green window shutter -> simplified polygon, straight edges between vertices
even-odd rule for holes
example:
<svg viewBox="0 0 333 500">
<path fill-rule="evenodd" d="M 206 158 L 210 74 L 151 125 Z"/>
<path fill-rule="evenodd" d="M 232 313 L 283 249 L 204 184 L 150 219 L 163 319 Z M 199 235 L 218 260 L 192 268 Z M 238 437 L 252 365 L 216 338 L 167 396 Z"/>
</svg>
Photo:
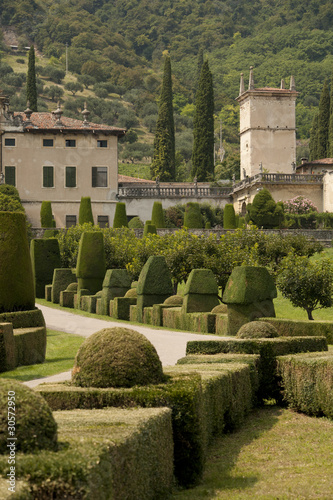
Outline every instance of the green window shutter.
<svg viewBox="0 0 333 500">
<path fill-rule="evenodd" d="M 52 166 L 44 166 L 43 169 L 43 187 L 54 187 L 54 167 Z"/>
<path fill-rule="evenodd" d="M 68 187 L 76 187 L 76 167 L 66 167 L 66 182 L 65 186 Z"/>
<path fill-rule="evenodd" d="M 16 186 L 16 167 L 14 166 L 5 166 L 5 183 L 9 185 Z"/>
</svg>

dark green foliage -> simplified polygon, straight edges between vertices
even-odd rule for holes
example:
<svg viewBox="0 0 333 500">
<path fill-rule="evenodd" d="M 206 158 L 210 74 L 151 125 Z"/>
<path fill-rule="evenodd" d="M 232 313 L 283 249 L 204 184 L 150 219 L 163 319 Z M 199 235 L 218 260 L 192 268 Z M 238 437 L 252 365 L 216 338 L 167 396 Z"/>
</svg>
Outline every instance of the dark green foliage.
<svg viewBox="0 0 333 500">
<path fill-rule="evenodd" d="M 45 360 L 47 338 L 46 337 L 46 330 L 45 326 L 35 327 L 30 327 L 26 328 L 22 328 L 14 332 L 15 352 L 15 360 L 16 366 L 25 365 L 31 365 L 44 362 Z"/>
<path fill-rule="evenodd" d="M 203 226 L 203 222 L 201 213 L 199 203 L 193 202 L 187 202 L 184 217 L 184 226 L 187 228 L 202 228 Z"/>
<path fill-rule="evenodd" d="M 327 156 L 331 158 L 333 157 L 333 70 L 332 72 L 331 83 L 330 104 L 330 113 L 329 122 L 328 141 L 328 149 Z"/>
<path fill-rule="evenodd" d="M 41 225 L 42 228 L 50 228 L 55 227 L 54 221 L 53 219 L 51 202 L 49 201 L 42 201 L 40 213 Z"/>
<path fill-rule="evenodd" d="M 236 227 L 236 223 L 235 212 L 234 208 L 232 204 L 226 204 L 224 208 L 223 217 L 223 225 L 224 229 L 235 229 Z"/>
<path fill-rule="evenodd" d="M 129 227 L 128 226 L 126 211 L 126 204 L 122 202 L 118 202 L 116 205 L 115 213 L 113 223 L 113 228 Z"/>
<path fill-rule="evenodd" d="M 131 229 L 141 229 L 145 226 L 139 217 L 133 217 L 128 223 L 128 227 Z"/>
<path fill-rule="evenodd" d="M 31 45 L 29 52 L 28 68 L 26 86 L 26 93 L 27 101 L 29 101 L 29 106 L 32 111 L 37 112 L 37 88 L 36 83 L 35 60 L 35 50 L 33 45 Z"/>
<path fill-rule="evenodd" d="M 319 158 L 318 154 L 318 139 L 319 117 L 319 113 L 317 113 L 314 117 L 312 123 L 310 134 L 309 148 L 310 152 L 310 162 Z"/>
<path fill-rule="evenodd" d="M 82 234 L 79 246 L 76 270 L 76 275 L 78 279 L 78 288 L 83 289 L 87 288 L 93 294 L 101 290 L 106 268 L 105 259 L 104 242 L 103 233 L 95 231 L 87 231 Z"/>
<path fill-rule="evenodd" d="M 13 332 L 13 325 L 10 323 L 4 323 L 0 322 L 0 372 L 3 372 L 15 369 L 16 365 L 15 352 L 15 344 Z"/>
<path fill-rule="evenodd" d="M 212 271 L 208 269 L 193 269 L 190 274 L 185 287 L 184 291 L 184 295 L 193 293 L 194 294 L 218 294 L 218 286 L 215 279 Z"/>
<path fill-rule="evenodd" d="M 81 197 L 80 207 L 79 212 L 79 225 L 83 224 L 88 223 L 94 224 L 93 213 L 92 215 L 91 198 L 89 197 Z"/>
<path fill-rule="evenodd" d="M 9 452 L 8 444 L 16 444 L 14 449 L 26 453 L 45 449 L 52 450 L 56 450 L 57 446 L 57 425 L 50 409 L 44 398 L 31 389 L 19 382 L 11 379 L 0 379 L 0 423 L 1 427 L 0 436 L 0 453 L 4 454 Z M 8 433 L 8 416 L 7 411 L 11 407 L 16 419 L 15 425 L 15 441 L 7 441 Z M 12 398 L 14 392 L 14 400 Z"/>
<path fill-rule="evenodd" d="M 327 158 L 329 151 L 329 134 L 330 112 L 330 97 L 328 84 L 327 80 L 325 80 L 320 98 L 319 107 L 318 130 L 318 134 L 317 139 L 318 143 L 317 150 L 317 159 Z"/>
<path fill-rule="evenodd" d="M 333 419 L 333 388 L 332 384 L 333 372 L 333 357 L 331 353 L 308 353 L 279 357 L 277 359 L 277 368 L 278 374 L 281 378 L 281 383 L 284 401 L 294 410 L 303 412 L 312 416 L 324 416 Z"/>
<path fill-rule="evenodd" d="M 60 292 L 66 290 L 68 286 L 72 283 L 76 282 L 76 276 L 71 269 L 56 268 L 54 270 L 52 284 L 51 299 L 53 303 L 59 303 L 60 299 Z"/>
<path fill-rule="evenodd" d="M 274 281 L 265 267 L 244 266 L 236 266 L 233 270 L 224 291 L 223 298 L 223 302 L 227 304 L 237 304 L 246 305 L 251 303 L 264 301 L 268 299 L 273 299 L 277 297 L 277 293 Z"/>
<path fill-rule="evenodd" d="M 5 212 L 3 211 L 10 212 L 24 212 L 24 209 L 20 201 L 20 200 L 15 197 L 4 194 L 0 192 L 0 211 Z"/>
<path fill-rule="evenodd" d="M 283 296 L 289 299 L 295 307 L 300 307 L 307 312 L 309 320 L 313 320 L 312 312 L 316 309 L 333 307 L 333 267 L 330 259 L 322 259 L 319 261 L 311 261 L 306 257 L 301 257 L 291 254 L 282 261 L 282 269 L 277 278 L 277 285 Z"/>
<path fill-rule="evenodd" d="M 183 297 L 179 295 L 172 295 L 165 300 L 163 304 L 165 305 L 178 307 L 176 306 L 181 306 L 183 302 Z"/>
<path fill-rule="evenodd" d="M 272 324 L 265 322 L 255 321 L 247 323 L 242 326 L 237 333 L 237 338 L 271 338 L 278 337 L 278 333 L 276 329 Z"/>
<path fill-rule="evenodd" d="M 163 211 L 162 204 L 161 202 L 155 201 L 153 206 L 152 213 L 152 217 L 151 221 L 153 225 L 157 228 L 165 228 L 165 224 Z"/>
<path fill-rule="evenodd" d="M 72 376 L 73 385 L 84 387 L 132 387 L 138 385 L 158 384 L 164 381 L 162 365 L 154 346 L 147 340 L 145 336 L 133 330 L 119 327 L 102 329 L 90 336 L 81 346 L 76 356 Z"/>
<path fill-rule="evenodd" d="M 251 205 L 250 205 L 248 214 L 250 219 L 257 227 L 269 229 L 278 227 L 284 218 L 283 209 L 281 205 L 275 202 L 270 193 L 265 187 L 256 194 Z"/>
<path fill-rule="evenodd" d="M 173 289 L 170 271 L 163 256 L 150 256 L 143 268 L 140 274 L 137 287 L 137 295 L 166 295 L 168 296 L 173 294 Z"/>
<path fill-rule="evenodd" d="M 112 315 L 111 312 L 111 307 L 110 310 L 110 315 L 116 319 L 119 319 L 129 321 L 130 319 L 130 306 L 132 305 L 136 305 L 136 297 L 115 297 L 113 301 L 112 300 L 113 304 Z"/>
<path fill-rule="evenodd" d="M 59 244 L 57 239 L 53 238 L 48 239 L 35 239 L 31 241 L 30 250 L 35 287 L 35 293 L 37 298 L 44 298 L 45 294 L 45 285 L 52 283 L 54 269 L 59 268 L 61 264 Z"/>
<path fill-rule="evenodd" d="M 0 253 L 0 313 L 5 312 L 30 310 L 34 308 L 35 304 L 34 283 L 26 227 L 26 223 L 24 214 L 17 212 L 0 212 L 0 234 L 1 238 Z"/>
<path fill-rule="evenodd" d="M 260 318 L 259 321 L 266 321 L 272 324 L 277 330 L 279 336 L 289 337 L 294 336 L 319 336 L 326 337 L 328 344 L 333 344 L 333 321 L 316 321 L 300 320 L 296 320 L 277 318 Z"/>
<path fill-rule="evenodd" d="M 24 311 L 9 312 L 0 314 L 0 322 L 8 322 L 12 323 L 14 329 L 25 329 L 31 327 L 39 327 L 44 326 L 45 328 L 45 323 L 43 315 L 40 309 L 33 309 L 32 310 Z"/>
<path fill-rule="evenodd" d="M 214 96 L 212 75 L 207 61 L 205 61 L 202 67 L 201 72 L 198 89 L 195 102 L 196 107 L 195 109 L 194 126 L 193 130 L 194 140 L 192 158 L 192 176 L 197 178 L 198 182 L 206 181 L 213 178 L 214 172 Z"/>
<path fill-rule="evenodd" d="M 144 226 L 143 237 L 147 236 L 149 234 L 157 234 L 156 227 L 156 226 L 149 221 L 146 221 L 145 225 Z"/>
<path fill-rule="evenodd" d="M 164 61 L 164 71 L 162 87 L 159 104 L 159 109 L 154 142 L 154 155 L 151 167 L 151 172 L 152 178 L 159 178 L 160 181 L 173 181 L 175 178 L 175 133 L 174 128 L 173 105 L 171 67 L 171 62 L 170 57 L 166 55 Z"/>
</svg>

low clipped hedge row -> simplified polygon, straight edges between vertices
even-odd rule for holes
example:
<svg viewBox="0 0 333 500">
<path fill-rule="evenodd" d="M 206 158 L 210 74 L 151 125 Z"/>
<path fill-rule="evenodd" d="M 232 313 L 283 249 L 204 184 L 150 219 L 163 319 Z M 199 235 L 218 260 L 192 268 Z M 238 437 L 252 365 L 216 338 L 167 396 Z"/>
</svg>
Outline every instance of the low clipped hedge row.
<svg viewBox="0 0 333 500">
<path fill-rule="evenodd" d="M 27 500 L 56 498 L 81 500 L 95 498 L 99 500 L 113 499 L 163 499 L 167 497 L 172 485 L 173 475 L 173 451 L 171 421 L 171 411 L 166 408 L 120 410 L 110 408 L 101 410 L 54 412 L 54 416 L 58 426 L 58 434 L 59 450 L 55 453 L 44 450 L 36 454 L 25 454 L 17 453 L 17 466 L 16 470 L 17 488 L 21 492 L 15 494 L 15 498 Z M 4 477 L 8 469 L 8 455 L 0 455 L 0 469 Z M 4 490 L 1 485 L 6 480 L 2 478 L 0 482 L 0 492 Z M 0 498 L 11 498 L 7 489 L 7 496 Z"/>
<path fill-rule="evenodd" d="M 207 445 L 213 435 L 227 428 L 231 429 L 237 427 L 251 407 L 253 402 L 255 389 L 249 366 L 245 364 L 230 364 L 224 366 L 220 365 L 180 366 L 169 368 L 166 374 L 169 378 L 167 382 L 163 384 L 123 389 L 110 388 L 106 389 L 73 387 L 70 383 L 54 384 L 44 384 L 37 389 L 53 410 L 92 409 L 99 409 L 107 407 L 115 407 L 128 408 L 135 406 L 146 407 L 155 407 L 166 406 L 172 409 L 172 425 L 174 445 L 174 470 L 175 478 L 181 486 L 188 487 L 196 483 L 201 477 L 205 459 Z"/>
<path fill-rule="evenodd" d="M 283 389 L 283 395 L 284 399 L 291 408 L 313 416 L 325 416 L 333 419 L 333 353 L 322 352 L 324 353 L 309 353 L 277 357 L 277 370 L 278 374 L 281 378 L 281 385 Z"/>
<path fill-rule="evenodd" d="M 270 323 L 277 329 L 279 336 L 285 337 L 304 336 L 325 336 L 327 340 L 328 344 L 333 344 L 333 321 L 320 321 L 298 320 L 275 318 L 260 318 L 257 320 Z"/>
</svg>

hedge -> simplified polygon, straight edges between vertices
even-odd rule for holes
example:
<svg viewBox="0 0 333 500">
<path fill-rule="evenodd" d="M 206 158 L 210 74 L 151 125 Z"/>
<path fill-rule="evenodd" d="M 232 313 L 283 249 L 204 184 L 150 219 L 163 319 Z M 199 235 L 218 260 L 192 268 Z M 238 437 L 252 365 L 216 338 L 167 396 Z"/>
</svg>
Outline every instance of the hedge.
<svg viewBox="0 0 333 500">
<path fill-rule="evenodd" d="M 16 329 L 22 328 L 41 327 L 41 326 L 45 327 L 45 322 L 43 314 L 41 310 L 37 308 L 35 308 L 29 311 L 21 311 L 4 313 L 0 314 L 0 323 L 9 322 L 13 324 L 13 328 Z"/>
<path fill-rule="evenodd" d="M 41 298 L 45 298 L 45 286 L 51 283 L 53 278 L 53 273 L 55 268 L 60 268 L 61 264 L 59 245 L 58 240 L 54 238 L 48 239 L 35 239 L 31 241 L 30 250 L 36 297 Z"/>
<path fill-rule="evenodd" d="M 279 336 L 283 337 L 306 336 L 321 336 L 326 337 L 328 344 L 333 344 L 333 321 L 320 321 L 298 320 L 275 318 L 258 318 L 258 321 L 262 321 L 271 323 L 277 329 Z"/>
<path fill-rule="evenodd" d="M 313 416 L 325 416 L 333 419 L 333 353 L 326 353 L 310 353 L 285 356 L 277 358 L 277 370 L 278 374 L 281 378 L 281 383 L 284 400 L 291 408 Z"/>
<path fill-rule="evenodd" d="M 87 223 L 89 223 L 94 224 L 94 222 L 91 203 L 91 198 L 89 197 L 81 197 L 81 200 L 79 210 L 79 224 L 81 225 Z"/>
<path fill-rule="evenodd" d="M 98 498 L 98 500 L 117 499 L 140 500 L 144 498 L 149 500 L 166 498 L 170 492 L 173 478 L 171 413 L 169 409 L 134 409 L 126 410 L 112 409 L 81 411 L 54 412 L 54 416 L 58 424 L 60 448 L 56 453 L 42 451 L 37 454 L 17 454 L 16 478 L 21 490 L 19 498 L 29 499 L 72 498 L 77 500 L 89 498 Z M 8 471 L 8 455 L 0 455 L 0 470 L 4 477 Z"/>
</svg>

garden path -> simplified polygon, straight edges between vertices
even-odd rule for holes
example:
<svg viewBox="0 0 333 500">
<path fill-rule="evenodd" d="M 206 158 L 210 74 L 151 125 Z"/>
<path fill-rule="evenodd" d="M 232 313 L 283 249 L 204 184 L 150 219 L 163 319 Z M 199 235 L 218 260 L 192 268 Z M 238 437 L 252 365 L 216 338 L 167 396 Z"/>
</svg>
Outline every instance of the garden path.
<svg viewBox="0 0 333 500">
<path fill-rule="evenodd" d="M 132 329 L 144 335 L 155 347 L 164 366 L 175 365 L 178 359 L 185 356 L 187 342 L 191 340 L 203 340 L 216 339 L 216 335 L 205 335 L 186 332 L 161 329 L 154 328 L 147 325 L 133 325 L 129 323 L 109 320 L 102 320 L 75 314 L 57 309 L 44 306 L 38 304 L 38 308 L 43 312 L 47 328 L 87 337 L 93 333 L 103 328 L 109 328 L 115 326 L 120 326 Z M 52 376 L 30 381 L 24 383 L 30 387 L 35 387 L 41 383 L 62 381 L 71 379 L 71 372 L 69 371 Z"/>
</svg>

